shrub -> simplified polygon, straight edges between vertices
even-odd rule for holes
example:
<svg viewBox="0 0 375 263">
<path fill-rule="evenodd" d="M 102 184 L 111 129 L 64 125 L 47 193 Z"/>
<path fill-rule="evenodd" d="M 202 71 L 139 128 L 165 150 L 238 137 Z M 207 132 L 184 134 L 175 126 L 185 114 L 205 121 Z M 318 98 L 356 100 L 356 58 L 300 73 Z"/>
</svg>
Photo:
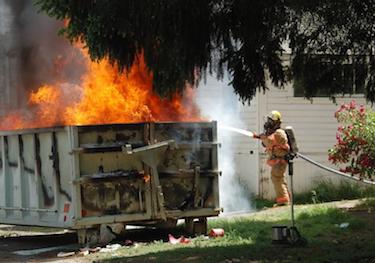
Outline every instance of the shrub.
<svg viewBox="0 0 375 263">
<path fill-rule="evenodd" d="M 329 150 L 328 159 L 334 164 L 344 166 L 339 170 L 362 178 L 371 179 L 375 172 L 375 112 L 370 109 L 366 109 L 363 105 L 357 106 L 354 100 L 351 103 L 342 105 L 335 113 L 335 117 L 340 124 L 336 134 L 337 143 Z"/>
</svg>

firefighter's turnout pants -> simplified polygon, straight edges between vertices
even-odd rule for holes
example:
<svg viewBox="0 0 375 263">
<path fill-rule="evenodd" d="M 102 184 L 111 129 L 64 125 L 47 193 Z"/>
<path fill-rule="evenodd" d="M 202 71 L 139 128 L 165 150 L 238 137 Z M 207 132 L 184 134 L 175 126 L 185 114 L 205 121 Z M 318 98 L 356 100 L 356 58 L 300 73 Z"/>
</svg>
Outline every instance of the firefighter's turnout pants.
<svg viewBox="0 0 375 263">
<path fill-rule="evenodd" d="M 271 168 L 271 179 L 273 183 L 276 195 L 276 202 L 280 204 L 284 204 L 289 202 L 289 197 L 285 173 L 287 168 L 287 163 L 280 163 L 273 165 Z"/>
<path fill-rule="evenodd" d="M 288 165 L 285 157 L 289 150 L 288 140 L 285 131 L 281 129 L 277 129 L 274 133 L 270 135 L 265 139 L 262 140 L 267 152 L 269 157 L 266 163 L 271 166 L 271 177 L 274 187 L 276 195 L 276 202 L 279 204 L 284 204 L 289 203 L 289 197 L 285 173 Z"/>
</svg>

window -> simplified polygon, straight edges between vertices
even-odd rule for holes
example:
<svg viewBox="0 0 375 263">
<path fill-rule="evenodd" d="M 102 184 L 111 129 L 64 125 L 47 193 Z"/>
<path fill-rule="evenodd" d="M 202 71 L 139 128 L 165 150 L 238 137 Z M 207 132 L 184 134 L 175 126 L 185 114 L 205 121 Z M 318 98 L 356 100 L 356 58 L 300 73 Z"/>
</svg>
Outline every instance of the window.
<svg viewBox="0 0 375 263">
<path fill-rule="evenodd" d="M 340 63 L 324 58 L 315 59 L 308 61 L 297 73 L 293 83 L 295 97 L 309 97 L 313 95 L 315 97 L 326 97 L 330 94 L 363 94 L 365 90 L 365 82 L 367 74 L 367 65 L 363 63 Z"/>
</svg>

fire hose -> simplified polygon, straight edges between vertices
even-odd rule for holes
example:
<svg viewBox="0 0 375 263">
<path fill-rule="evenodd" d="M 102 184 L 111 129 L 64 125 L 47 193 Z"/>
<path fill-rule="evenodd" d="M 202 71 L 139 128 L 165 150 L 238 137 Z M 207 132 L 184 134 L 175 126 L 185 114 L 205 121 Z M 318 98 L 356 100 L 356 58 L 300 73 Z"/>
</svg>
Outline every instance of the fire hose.
<svg viewBox="0 0 375 263">
<path fill-rule="evenodd" d="M 349 174 L 345 173 L 329 167 L 318 162 L 317 162 L 310 158 L 298 152 L 295 154 L 302 159 L 322 169 L 337 175 L 345 177 L 349 179 L 364 183 L 366 184 L 375 185 L 375 181 L 365 179 L 358 177 L 353 176 Z M 219 127 L 225 130 L 232 131 L 249 137 L 254 138 L 254 133 L 249 131 L 232 127 L 228 126 L 224 126 L 220 125 Z"/>
<path fill-rule="evenodd" d="M 375 185 L 375 181 L 373 181 L 357 177 L 351 175 L 334 169 L 317 162 L 306 156 L 302 154 L 298 153 L 297 152 L 297 156 L 310 163 L 320 168 L 330 172 L 347 178 L 361 182 L 368 184 Z"/>
</svg>

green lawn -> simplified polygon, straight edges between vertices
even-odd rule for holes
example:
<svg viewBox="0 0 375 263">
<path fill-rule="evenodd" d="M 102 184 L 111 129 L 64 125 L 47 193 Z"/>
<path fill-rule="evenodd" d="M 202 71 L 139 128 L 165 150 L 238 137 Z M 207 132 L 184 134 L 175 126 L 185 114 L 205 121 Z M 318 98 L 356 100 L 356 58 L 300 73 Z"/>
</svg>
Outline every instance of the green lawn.
<svg viewBox="0 0 375 263">
<path fill-rule="evenodd" d="M 344 201 L 334 203 L 307 205 L 300 205 L 296 207 L 296 222 L 299 230 L 308 241 L 308 245 L 304 247 L 290 247 L 271 244 L 271 231 L 273 225 L 289 224 L 290 214 L 289 207 L 270 209 L 240 217 L 220 218 L 209 221 L 209 228 L 215 228 L 219 227 L 225 229 L 225 236 L 221 238 L 209 239 L 202 237 L 193 238 L 191 244 L 179 245 L 172 245 L 166 242 L 167 232 L 155 234 L 155 241 L 141 242 L 129 247 L 124 247 L 114 252 L 108 253 L 97 253 L 89 256 L 92 260 L 100 262 L 354 262 L 375 262 L 375 201 L 369 201 L 360 204 L 360 210 L 349 211 L 336 207 Z M 341 228 L 337 225 L 346 222 L 350 224 L 347 228 Z M 154 235 L 151 230 L 150 235 Z M 146 231 L 143 235 L 148 235 Z M 173 233 L 178 236 L 178 232 Z"/>
</svg>

